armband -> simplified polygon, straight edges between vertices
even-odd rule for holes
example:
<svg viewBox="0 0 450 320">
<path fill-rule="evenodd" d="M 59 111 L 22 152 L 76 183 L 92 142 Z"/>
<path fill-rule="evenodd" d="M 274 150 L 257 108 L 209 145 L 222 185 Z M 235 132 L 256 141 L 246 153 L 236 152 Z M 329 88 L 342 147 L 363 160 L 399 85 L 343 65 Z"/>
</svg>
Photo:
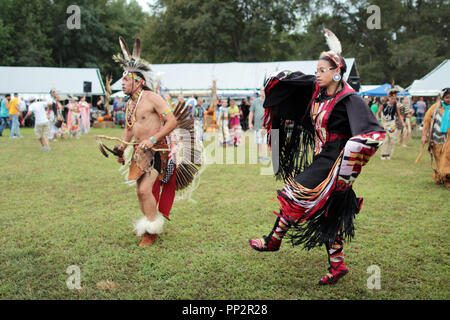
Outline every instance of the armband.
<svg viewBox="0 0 450 320">
<path fill-rule="evenodd" d="M 162 118 L 166 116 L 171 112 L 169 108 L 167 108 L 166 111 L 165 111 L 162 113 L 158 115 Z"/>
</svg>

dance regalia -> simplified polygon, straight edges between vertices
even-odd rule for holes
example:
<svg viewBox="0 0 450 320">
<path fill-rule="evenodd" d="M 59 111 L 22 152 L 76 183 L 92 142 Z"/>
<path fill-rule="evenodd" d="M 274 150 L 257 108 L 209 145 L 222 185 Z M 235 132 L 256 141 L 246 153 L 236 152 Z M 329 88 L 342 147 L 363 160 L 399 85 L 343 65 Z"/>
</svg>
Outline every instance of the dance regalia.
<svg viewBox="0 0 450 320">
<path fill-rule="evenodd" d="M 232 143 L 236 146 L 239 146 L 241 143 L 242 133 L 240 119 L 240 114 L 239 107 L 236 105 L 232 106 L 230 106 L 228 111 L 229 115 L 230 123 L 230 134 Z"/>
<path fill-rule="evenodd" d="M 80 120 L 81 129 L 81 133 L 85 134 L 89 132 L 90 128 L 90 113 L 89 108 L 90 110 L 89 104 L 86 102 L 80 102 L 79 107 L 80 105 L 81 122 Z"/>
<path fill-rule="evenodd" d="M 437 101 L 426 113 L 424 119 L 424 134 L 428 134 L 429 140 L 428 150 L 431 156 L 432 168 L 434 172 L 432 176 L 433 179 L 436 184 L 442 184 L 450 188 L 450 139 L 448 139 L 450 132 L 450 106 L 445 105 L 444 101 Z"/>
<path fill-rule="evenodd" d="M 264 125 L 268 131 L 271 145 L 274 167 L 276 176 L 283 178 L 286 184 L 284 188 L 278 191 L 278 199 L 281 212 L 276 214 L 292 225 L 289 235 L 293 245 L 302 245 L 308 249 L 325 244 L 330 247 L 337 238 L 342 236 L 351 239 L 354 235 L 354 217 L 361 210 L 362 198 L 357 198 L 351 186 L 364 166 L 383 141 L 385 132 L 367 105 L 345 81 L 342 90 L 330 97 L 317 85 L 315 77 L 298 72 L 282 72 L 268 79 L 265 86 L 266 99 L 264 103 L 265 112 Z"/>
<path fill-rule="evenodd" d="M 141 210 L 144 216 L 135 222 L 134 227 L 137 236 L 143 238 L 139 246 L 149 246 L 153 244 L 159 235 L 163 232 L 164 218 L 168 219 L 175 197 L 175 191 L 187 188 L 191 185 L 195 177 L 199 172 L 198 167 L 202 166 L 202 147 L 195 143 L 194 132 L 194 120 L 184 102 L 178 104 L 173 113 L 177 126 L 166 136 L 162 137 L 158 140 L 153 136 L 149 138 L 153 146 L 148 148 L 137 142 L 132 142 L 113 137 L 101 136 L 96 137 L 99 149 L 108 158 L 107 150 L 118 158 L 123 166 L 120 170 L 126 177 L 128 184 L 132 185 L 138 182 L 139 192 L 138 197 L 141 203 Z M 140 58 L 141 49 L 140 38 L 135 41 L 132 55 L 123 37 L 119 37 L 119 42 L 123 53 L 112 57 L 124 68 L 123 80 L 127 76 L 143 85 L 136 88 L 127 104 L 125 115 L 125 120 L 128 132 L 134 137 L 136 133 L 133 128 L 137 121 L 136 115 L 141 100 L 144 96 L 144 91 L 150 92 L 153 86 L 151 76 L 151 68 L 149 63 Z M 123 144 L 116 147 L 112 150 L 102 143 L 100 139 L 117 140 Z M 139 178 L 156 171 L 157 175 L 156 181 L 139 183 Z M 161 129 L 164 121 L 171 112 L 168 108 L 164 111 L 159 113 Z M 148 214 L 154 215 L 154 219 L 150 220 Z M 145 190 L 145 186 L 151 186 L 152 189 Z M 152 212 L 154 204 L 156 212 Z M 156 203 L 153 204 L 152 194 Z M 125 151 L 123 146 L 128 146 Z"/>
</svg>

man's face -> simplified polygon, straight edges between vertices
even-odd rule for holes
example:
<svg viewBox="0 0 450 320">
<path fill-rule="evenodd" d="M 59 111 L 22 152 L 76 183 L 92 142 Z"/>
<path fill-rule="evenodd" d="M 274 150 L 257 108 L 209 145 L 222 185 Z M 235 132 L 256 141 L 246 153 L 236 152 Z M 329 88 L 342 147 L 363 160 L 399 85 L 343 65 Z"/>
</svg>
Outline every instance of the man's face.
<svg viewBox="0 0 450 320">
<path fill-rule="evenodd" d="M 265 98 L 265 94 L 264 87 L 261 87 L 260 90 L 260 96 L 261 100 L 264 100 Z"/>
<path fill-rule="evenodd" d="M 201 105 L 203 104 L 203 99 L 202 98 L 198 98 L 198 104 Z"/>
<path fill-rule="evenodd" d="M 131 95 L 139 86 L 140 85 L 139 82 L 132 78 L 127 74 L 125 74 L 122 78 L 122 91 L 127 95 Z"/>
<path fill-rule="evenodd" d="M 389 102 L 390 104 L 394 104 L 396 101 L 396 97 L 394 96 L 389 96 Z"/>
</svg>

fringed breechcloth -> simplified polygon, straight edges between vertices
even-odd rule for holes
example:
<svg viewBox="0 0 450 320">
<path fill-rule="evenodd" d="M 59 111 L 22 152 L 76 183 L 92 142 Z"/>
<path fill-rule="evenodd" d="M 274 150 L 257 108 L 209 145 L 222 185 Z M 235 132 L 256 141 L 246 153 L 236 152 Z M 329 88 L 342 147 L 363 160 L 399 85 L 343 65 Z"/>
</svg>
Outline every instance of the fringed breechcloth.
<svg viewBox="0 0 450 320">
<path fill-rule="evenodd" d="M 138 180 L 144 173 L 148 173 L 153 169 L 158 172 L 158 177 L 153 186 L 152 193 L 158 203 L 158 210 L 168 219 L 175 198 L 176 184 L 176 171 L 177 169 L 174 161 L 169 156 L 169 151 L 160 151 L 156 152 L 148 151 L 144 151 L 136 147 L 130 164 L 130 168 L 128 180 Z M 153 146 L 156 149 L 168 149 L 168 143 L 163 139 Z"/>
</svg>

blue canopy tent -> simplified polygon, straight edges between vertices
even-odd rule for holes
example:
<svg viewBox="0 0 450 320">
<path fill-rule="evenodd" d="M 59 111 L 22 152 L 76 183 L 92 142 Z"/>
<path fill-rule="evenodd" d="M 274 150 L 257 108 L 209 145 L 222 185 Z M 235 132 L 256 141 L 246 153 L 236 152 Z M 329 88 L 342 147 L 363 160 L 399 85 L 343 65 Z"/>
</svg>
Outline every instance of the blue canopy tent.
<svg viewBox="0 0 450 320">
<path fill-rule="evenodd" d="M 374 89 L 366 91 L 360 93 L 361 96 L 373 96 L 377 97 L 382 96 L 387 96 L 389 91 L 391 88 L 391 84 L 386 83 Z M 409 94 L 405 89 L 397 94 L 399 96 L 409 96 Z"/>
</svg>

